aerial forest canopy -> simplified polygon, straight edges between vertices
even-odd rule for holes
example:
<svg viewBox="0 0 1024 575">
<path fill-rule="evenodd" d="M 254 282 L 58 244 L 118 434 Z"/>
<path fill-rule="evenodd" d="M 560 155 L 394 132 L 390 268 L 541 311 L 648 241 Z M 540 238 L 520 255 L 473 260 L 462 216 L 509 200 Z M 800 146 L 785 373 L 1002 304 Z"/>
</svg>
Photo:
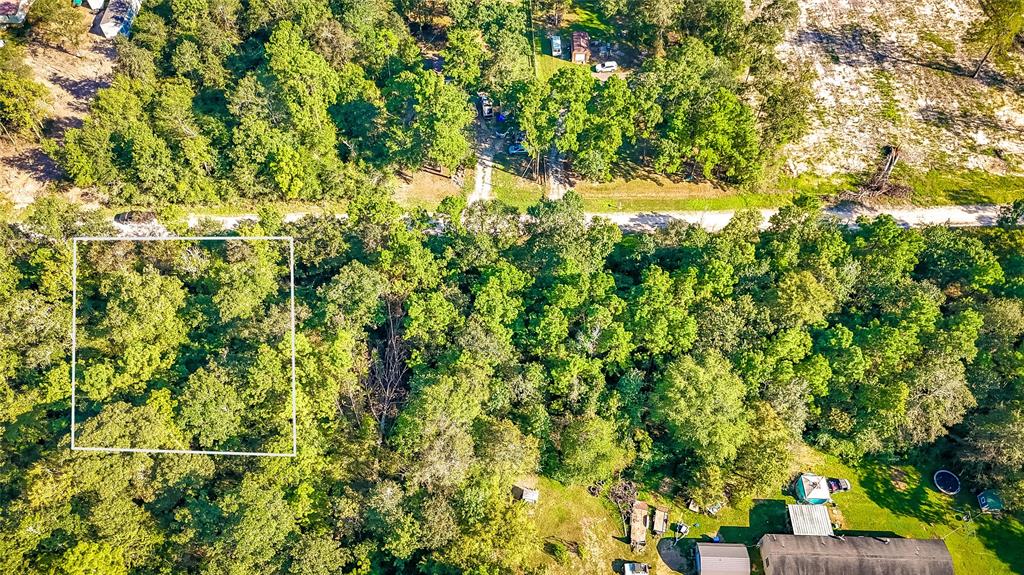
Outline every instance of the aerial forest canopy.
<svg viewBox="0 0 1024 575">
<path fill-rule="evenodd" d="M 747 8 L 738 0 L 691 0 L 684 2 L 601 3 L 605 18 L 612 22 L 634 9 L 642 17 L 620 30 L 623 43 L 647 58 L 634 72 L 599 82 L 585 66 L 567 66 L 545 79 L 533 67 L 528 2 L 501 0 L 434 2 L 374 0 L 290 0 L 273 4 L 235 0 L 166 0 L 144 3 L 128 38 L 119 37 L 112 85 L 99 91 L 83 126 L 68 130 L 62 142 L 49 141 L 47 148 L 74 186 L 95 189 L 112 204 L 220 203 L 242 198 L 294 200 L 350 200 L 356 188 L 424 167 L 454 171 L 473 162 L 473 105 L 477 91 L 488 92 L 525 134 L 523 146 L 532 159 L 544 158 L 554 145 L 580 176 L 595 180 L 609 180 L 615 165 L 637 163 L 659 172 L 741 183 L 756 181 L 765 167 L 777 164 L 779 147 L 803 133 L 810 99 L 806 72 L 777 60 L 774 50 L 797 17 L 795 0 L 764 0 Z M 11 121 L 13 127 L 34 125 L 30 97 Z M 444 61 L 443 71 L 430 70 L 425 55 L 427 43 Z"/>
<path fill-rule="evenodd" d="M 230 234 L 295 236 L 296 341 L 298 452 L 296 459 L 72 452 L 69 448 L 72 236 L 109 232 L 101 217 L 49 198 L 36 202 L 23 222 L 0 229 L 0 527 L 0 572 L 34 574 L 529 574 L 544 573 L 535 518 L 509 495 L 512 483 L 534 474 L 586 486 L 619 477 L 670 490 L 703 505 L 775 489 L 786 480 L 794 446 L 805 442 L 852 462 L 903 453 L 937 441 L 947 442 L 967 478 L 1000 489 L 1019 507 L 1024 481 L 1024 229 L 1009 211 L 1000 228 L 906 230 L 886 215 L 848 229 L 826 218 L 811 199 L 783 208 L 761 231 L 758 213 L 741 211 L 721 233 L 679 224 L 656 233 L 626 236 L 603 219 L 585 224 L 578 196 L 536 205 L 526 219 L 498 203 L 444 203 L 443 235 L 432 218 L 404 216 L 385 194 L 359 193 L 346 220 L 311 216 L 287 225 L 271 212 Z M 235 247 L 164 243 L 138 247 L 120 243 L 80 250 L 78 265 L 85 389 L 83 437 L 112 442 L 133 439 L 153 445 L 237 445 L 274 416 L 288 362 L 287 244 L 234 242 Z"/>
</svg>

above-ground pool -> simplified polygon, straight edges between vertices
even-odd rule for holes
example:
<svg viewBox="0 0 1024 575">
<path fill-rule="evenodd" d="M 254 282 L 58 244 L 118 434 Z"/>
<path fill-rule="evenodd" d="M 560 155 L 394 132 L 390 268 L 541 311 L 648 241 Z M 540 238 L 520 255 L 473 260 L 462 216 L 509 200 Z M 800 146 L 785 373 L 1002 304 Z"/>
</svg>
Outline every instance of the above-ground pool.
<svg viewBox="0 0 1024 575">
<path fill-rule="evenodd" d="M 961 486 L 959 478 L 951 472 L 943 469 L 936 472 L 933 477 L 934 484 L 939 491 L 948 495 L 955 495 L 959 493 Z"/>
</svg>

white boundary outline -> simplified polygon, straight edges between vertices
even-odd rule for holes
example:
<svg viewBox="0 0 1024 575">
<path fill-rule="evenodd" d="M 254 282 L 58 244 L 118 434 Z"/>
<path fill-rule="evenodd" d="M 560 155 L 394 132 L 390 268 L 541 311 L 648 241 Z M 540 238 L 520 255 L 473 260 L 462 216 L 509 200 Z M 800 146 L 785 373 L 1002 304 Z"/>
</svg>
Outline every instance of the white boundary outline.
<svg viewBox="0 0 1024 575">
<path fill-rule="evenodd" d="M 294 278 L 294 236 L 191 236 L 169 237 L 125 236 L 77 236 L 72 238 L 72 315 L 71 338 L 71 451 L 150 453 L 277 457 L 293 457 L 297 456 L 296 375 L 295 283 Z M 283 453 L 269 452 L 247 452 L 196 450 L 96 447 L 75 446 L 76 405 L 77 311 L 77 246 L 79 241 L 228 241 L 231 240 L 287 240 L 289 244 L 290 309 L 291 323 L 291 363 L 292 451 Z"/>
</svg>

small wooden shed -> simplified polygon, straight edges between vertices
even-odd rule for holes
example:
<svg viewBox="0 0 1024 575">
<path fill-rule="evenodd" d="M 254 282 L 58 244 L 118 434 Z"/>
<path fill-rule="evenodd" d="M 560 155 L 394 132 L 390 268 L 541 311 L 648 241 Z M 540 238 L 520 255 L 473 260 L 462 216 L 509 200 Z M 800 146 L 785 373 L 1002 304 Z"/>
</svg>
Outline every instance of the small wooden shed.
<svg viewBox="0 0 1024 575">
<path fill-rule="evenodd" d="M 587 64 L 590 60 L 591 55 L 590 46 L 590 38 L 588 33 L 580 31 L 572 32 L 571 41 L 571 61 L 578 64 Z"/>
<path fill-rule="evenodd" d="M 637 501 L 633 504 L 631 511 L 629 534 L 631 548 L 636 552 L 643 549 L 646 544 L 646 536 L 650 518 L 650 508 L 645 502 Z"/>
<path fill-rule="evenodd" d="M 661 507 L 655 507 L 652 528 L 653 533 L 658 537 L 668 530 L 669 526 L 669 514 L 668 509 Z"/>
</svg>

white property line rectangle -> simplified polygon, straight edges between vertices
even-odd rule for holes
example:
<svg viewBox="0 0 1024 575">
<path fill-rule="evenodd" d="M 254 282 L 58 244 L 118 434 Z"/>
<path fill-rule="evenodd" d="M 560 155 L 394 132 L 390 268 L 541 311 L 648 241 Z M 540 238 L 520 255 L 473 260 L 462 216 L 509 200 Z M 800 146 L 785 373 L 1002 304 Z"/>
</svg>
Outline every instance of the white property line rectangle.
<svg viewBox="0 0 1024 575">
<path fill-rule="evenodd" d="M 146 453 L 280 457 L 295 457 L 297 453 L 296 382 L 296 351 L 294 253 L 294 236 L 190 236 L 168 237 L 128 236 L 78 236 L 72 238 L 72 315 L 71 340 L 71 451 Z M 291 453 L 194 450 L 101 447 L 75 446 L 76 406 L 77 309 L 77 250 L 78 242 L 99 241 L 232 241 L 234 240 L 273 240 L 289 242 L 290 319 L 291 323 L 291 397 L 292 449 Z"/>
</svg>

